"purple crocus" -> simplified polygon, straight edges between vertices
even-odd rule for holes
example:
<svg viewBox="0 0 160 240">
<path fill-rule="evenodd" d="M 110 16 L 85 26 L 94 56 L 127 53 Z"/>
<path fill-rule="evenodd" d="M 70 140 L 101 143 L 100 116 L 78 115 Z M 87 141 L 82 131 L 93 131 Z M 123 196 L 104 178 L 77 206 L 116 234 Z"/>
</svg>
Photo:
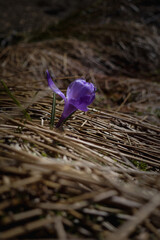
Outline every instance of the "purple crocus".
<svg viewBox="0 0 160 240">
<path fill-rule="evenodd" d="M 58 89 L 52 80 L 48 70 L 47 71 L 47 78 L 49 87 L 51 88 L 53 92 L 54 92 L 63 98 L 65 102 L 64 109 L 59 121 L 56 126 L 57 128 L 61 126 L 61 125 L 65 120 L 70 115 L 77 110 L 85 111 L 89 111 L 88 110 L 87 106 L 91 104 L 95 98 L 95 93 L 96 89 L 92 83 L 89 83 L 82 79 L 78 79 L 74 81 L 69 85 L 67 89 L 66 96 Z"/>
</svg>

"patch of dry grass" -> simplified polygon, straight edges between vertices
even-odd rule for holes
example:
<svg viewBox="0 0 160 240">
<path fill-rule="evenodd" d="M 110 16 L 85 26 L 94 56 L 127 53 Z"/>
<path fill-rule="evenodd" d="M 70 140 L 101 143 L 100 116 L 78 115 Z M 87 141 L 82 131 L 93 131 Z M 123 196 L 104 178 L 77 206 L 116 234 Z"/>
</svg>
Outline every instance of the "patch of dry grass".
<svg viewBox="0 0 160 240">
<path fill-rule="evenodd" d="M 117 86 L 117 92 L 122 95 L 122 101 L 116 108 L 106 111 L 105 106 L 90 107 L 88 113 L 76 112 L 63 128 L 50 130 L 49 126 L 52 98 L 52 94 L 45 85 L 44 72 L 46 68 L 52 69 L 53 65 L 58 77 L 57 83 L 59 87 L 66 86 L 69 81 L 69 74 L 73 76 L 85 76 L 88 68 L 72 58 L 67 58 L 54 50 L 50 42 L 5 48 L 1 55 L 1 77 L 6 83 L 12 93 L 32 117 L 32 121 L 27 121 L 19 108 L 13 102 L 2 87 L 0 94 L 0 213 L 1 239 L 30 238 L 86 239 L 141 239 L 160 238 L 160 177 L 159 173 L 160 165 L 160 128 L 156 125 L 152 125 L 143 118 L 134 117 L 133 114 L 126 114 L 119 112 L 126 106 L 134 107 L 140 98 L 145 102 L 149 101 L 150 95 L 142 94 L 143 82 L 129 78 L 125 81 L 118 77 L 116 83 L 112 81 L 113 85 Z M 109 85 L 106 85 L 106 90 L 111 83 L 109 78 L 103 73 L 90 72 L 90 77 L 101 87 L 100 79 L 106 79 Z M 56 116 L 57 121 L 63 109 L 63 101 L 57 101 Z M 129 100 L 133 89 L 136 93 L 139 86 L 138 94 L 133 101 Z M 157 96 L 159 90 L 153 86 L 152 93 Z M 122 94 L 121 85 L 126 94 Z M 146 89 L 150 88 L 150 83 L 147 84 Z M 124 88 L 128 83 L 128 89 Z"/>
<path fill-rule="evenodd" d="M 100 238 L 105 239 L 108 235 L 109 239 L 126 239 L 133 232 L 135 237 L 143 232 L 148 236 L 152 235 L 159 236 L 158 228 L 160 217 L 158 208 L 160 203 L 159 180 L 160 155 L 159 142 L 160 128 L 127 115 L 116 112 L 106 112 L 93 108 L 86 114 L 78 112 L 69 120 L 63 130 L 49 129 L 49 120 L 51 105 L 51 96 L 43 97 L 27 109 L 33 121 L 28 122 L 20 116 L 18 109 L 12 107 L 9 99 L 5 95 L 5 100 L 1 99 L 1 121 L 0 130 L 1 134 L 0 151 L 0 166 L 1 176 L 0 185 L 1 201 L 0 205 L 1 213 L 1 237 L 5 239 L 19 237 L 56 237 L 60 239 L 73 239 L 81 237 Z M 62 110 L 62 102 L 58 102 L 56 116 L 59 116 Z M 10 105 L 10 111 L 5 107 Z"/>
</svg>

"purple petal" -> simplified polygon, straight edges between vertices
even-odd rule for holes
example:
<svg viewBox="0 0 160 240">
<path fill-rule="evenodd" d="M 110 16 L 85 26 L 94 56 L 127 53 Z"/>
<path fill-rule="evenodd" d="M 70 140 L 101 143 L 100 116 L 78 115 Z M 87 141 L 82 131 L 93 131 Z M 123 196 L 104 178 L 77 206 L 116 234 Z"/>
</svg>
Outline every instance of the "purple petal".
<svg viewBox="0 0 160 240">
<path fill-rule="evenodd" d="M 60 119 L 56 126 L 57 128 L 61 126 L 61 125 L 67 117 L 75 111 L 78 109 L 67 101 L 66 102 L 64 108 L 64 110 Z"/>
<path fill-rule="evenodd" d="M 58 89 L 52 80 L 50 74 L 48 70 L 46 71 L 47 75 L 48 85 L 52 90 L 54 92 L 63 98 L 66 103 L 66 98 L 64 94 Z"/>
<path fill-rule="evenodd" d="M 77 79 L 77 80 L 70 84 L 67 90 L 67 100 L 68 100 L 70 104 L 74 105 L 77 109 L 84 111 L 86 111 L 88 110 L 87 106 L 91 104 L 93 101 L 95 97 L 95 90 L 96 90 L 93 84 L 91 83 L 86 82 L 86 81 L 81 79 Z"/>
<path fill-rule="evenodd" d="M 67 94 L 66 92 L 67 99 L 76 99 L 80 97 L 80 94 L 84 95 L 83 94 L 82 90 L 86 90 L 84 89 L 88 90 L 88 88 L 85 88 L 85 86 L 87 82 L 85 80 L 81 79 L 78 79 L 76 80 L 69 85 L 67 89 Z"/>
<path fill-rule="evenodd" d="M 73 105 L 78 109 L 82 111 L 88 111 L 88 110 L 87 106 L 91 104 L 95 98 L 95 94 L 91 94 L 93 95 L 84 96 L 79 99 L 75 100 L 73 99 L 72 98 L 69 102 Z"/>
</svg>

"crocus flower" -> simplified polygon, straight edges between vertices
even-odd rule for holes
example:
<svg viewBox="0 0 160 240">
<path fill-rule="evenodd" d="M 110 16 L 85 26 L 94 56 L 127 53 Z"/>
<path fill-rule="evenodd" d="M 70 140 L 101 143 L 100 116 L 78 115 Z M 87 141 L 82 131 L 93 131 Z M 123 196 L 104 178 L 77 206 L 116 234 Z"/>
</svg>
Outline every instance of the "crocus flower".
<svg viewBox="0 0 160 240">
<path fill-rule="evenodd" d="M 57 123 L 56 127 L 60 127 L 67 117 L 77 110 L 86 111 L 84 112 L 88 111 L 88 110 L 87 106 L 91 104 L 95 98 L 95 93 L 96 89 L 92 83 L 89 83 L 82 79 L 78 79 L 74 81 L 69 85 L 67 89 L 66 96 L 58 89 L 52 80 L 48 70 L 47 71 L 47 78 L 49 87 L 51 88 L 53 92 L 54 92 L 63 98 L 65 103 L 63 112 L 58 123 Z"/>
</svg>

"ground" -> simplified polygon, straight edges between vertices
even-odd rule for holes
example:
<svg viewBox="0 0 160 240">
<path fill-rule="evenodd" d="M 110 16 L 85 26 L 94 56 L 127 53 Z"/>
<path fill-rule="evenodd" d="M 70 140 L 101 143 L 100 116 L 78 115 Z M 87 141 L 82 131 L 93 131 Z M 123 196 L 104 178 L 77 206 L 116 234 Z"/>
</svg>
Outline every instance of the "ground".
<svg viewBox="0 0 160 240">
<path fill-rule="evenodd" d="M 159 29 L 160 1 L 112 1 L 74 1 L 70 0 L 66 1 L 7 1 L 0 2 L 1 16 L 0 42 L 1 46 L 0 61 L 0 92 L 0 173 L 0 211 L 1 239 L 38 239 L 42 238 L 69 239 L 160 239 L 160 177 L 159 173 L 160 165 L 160 129 L 159 125 L 160 111 L 159 105 L 160 97 L 159 77 L 160 69 L 160 33 Z M 46 68 L 50 71 L 57 86 L 65 92 L 70 82 L 77 78 L 84 78 L 94 84 L 97 89 L 95 100 L 86 114 L 78 110 L 66 123 L 61 129 L 50 128 L 50 117 L 52 105 L 52 91 L 47 87 Z M 63 102 L 57 95 L 55 122 L 57 122 L 63 110 Z"/>
</svg>

